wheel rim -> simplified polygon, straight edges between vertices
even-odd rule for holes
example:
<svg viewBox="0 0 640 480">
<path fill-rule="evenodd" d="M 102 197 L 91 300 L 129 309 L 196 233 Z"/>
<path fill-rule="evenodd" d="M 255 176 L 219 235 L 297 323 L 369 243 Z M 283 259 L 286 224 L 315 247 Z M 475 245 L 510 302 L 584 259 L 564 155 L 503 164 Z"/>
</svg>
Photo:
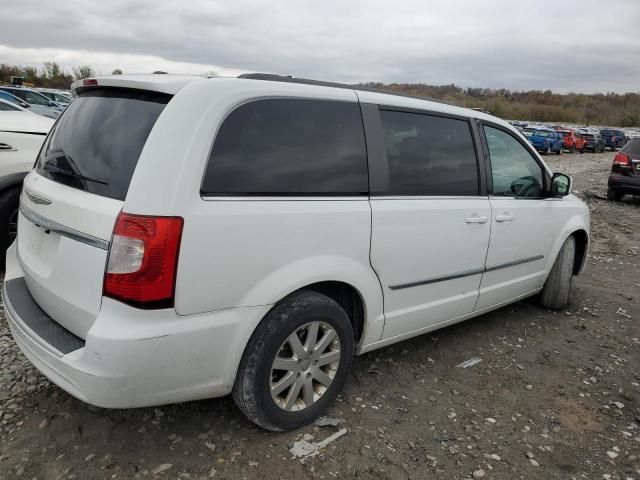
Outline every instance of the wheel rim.
<svg viewBox="0 0 640 480">
<path fill-rule="evenodd" d="M 9 218 L 8 227 L 8 235 L 10 243 L 14 241 L 17 235 L 18 221 L 18 210 L 13 211 Z"/>
<path fill-rule="evenodd" d="M 270 374 L 270 390 L 273 401 L 282 409 L 288 411 L 298 411 L 306 409 L 315 403 L 326 393 L 333 381 L 338 369 L 341 354 L 339 337 L 333 327 L 323 321 L 315 321 L 303 325 L 287 337 L 279 349 L 272 364 Z"/>
</svg>

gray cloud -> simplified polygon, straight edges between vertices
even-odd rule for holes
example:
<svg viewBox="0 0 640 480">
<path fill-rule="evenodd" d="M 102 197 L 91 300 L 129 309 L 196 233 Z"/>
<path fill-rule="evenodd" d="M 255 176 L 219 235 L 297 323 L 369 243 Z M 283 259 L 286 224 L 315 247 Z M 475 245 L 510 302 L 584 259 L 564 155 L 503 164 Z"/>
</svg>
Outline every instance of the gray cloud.
<svg viewBox="0 0 640 480">
<path fill-rule="evenodd" d="M 19 8 L 4 8 L 0 42 L 13 60 L 24 49 L 54 48 L 74 53 L 91 65 L 94 55 L 110 55 L 117 67 L 117 55 L 139 56 L 139 71 L 156 69 L 150 56 L 184 64 L 212 66 L 231 71 L 262 71 L 340 81 L 416 82 L 518 89 L 552 89 L 558 91 L 640 91 L 640 41 L 637 37 L 637 26 L 640 22 L 640 3 L 636 0 L 617 0 L 604 3 L 600 0 L 515 2 L 511 0 L 466 0 L 432 1 L 406 0 L 400 3 L 358 0 L 313 2 L 309 0 L 264 2 L 255 0 L 162 2 L 143 0 L 91 2 L 72 0 L 51 3 L 35 0 L 21 0 Z"/>
</svg>

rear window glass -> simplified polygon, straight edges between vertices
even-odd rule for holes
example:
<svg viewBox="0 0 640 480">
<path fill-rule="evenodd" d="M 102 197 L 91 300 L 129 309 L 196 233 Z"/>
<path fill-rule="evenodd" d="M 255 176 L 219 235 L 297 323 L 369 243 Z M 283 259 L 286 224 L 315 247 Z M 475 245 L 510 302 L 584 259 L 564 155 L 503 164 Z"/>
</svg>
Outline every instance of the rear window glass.
<svg viewBox="0 0 640 480">
<path fill-rule="evenodd" d="M 382 110 L 380 113 L 384 131 L 388 163 L 389 180 L 387 191 L 374 193 L 385 195 L 436 196 L 472 196 L 478 194 L 478 172 L 476 154 L 468 121 L 423 114 Z"/>
<path fill-rule="evenodd" d="M 84 91 L 69 105 L 52 130 L 41 151 L 36 166 L 38 173 L 57 182 L 95 194 L 124 201 L 138 159 L 149 134 L 158 117 L 170 99 L 170 95 L 147 91 L 112 88 L 104 88 Z"/>
<path fill-rule="evenodd" d="M 623 148 L 620 152 L 626 153 L 629 155 L 633 156 L 634 159 L 640 159 L 640 138 L 634 138 L 629 141 Z"/>
<path fill-rule="evenodd" d="M 358 103 L 318 100 L 296 99 L 265 99 L 244 104 L 230 113 L 221 126 L 215 140 L 201 188 L 202 195 L 356 195 L 368 192 L 367 158 L 361 114 Z"/>
</svg>

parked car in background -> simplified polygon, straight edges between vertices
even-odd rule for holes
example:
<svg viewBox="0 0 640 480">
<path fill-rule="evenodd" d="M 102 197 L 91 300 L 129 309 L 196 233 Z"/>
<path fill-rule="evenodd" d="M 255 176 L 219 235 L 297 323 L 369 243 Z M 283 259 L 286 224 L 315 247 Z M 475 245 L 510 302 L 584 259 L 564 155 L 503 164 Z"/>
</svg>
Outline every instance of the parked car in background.
<svg viewBox="0 0 640 480">
<path fill-rule="evenodd" d="M 533 145 L 535 149 L 545 155 L 551 154 L 552 153 L 561 154 L 563 149 L 563 138 L 561 134 L 556 131 L 549 129 L 536 129 L 528 138 L 529 142 Z"/>
<path fill-rule="evenodd" d="M 619 148 L 624 147 L 628 140 L 624 132 L 620 130 L 614 129 L 604 129 L 600 130 L 600 134 L 605 142 L 606 149 L 610 147 L 611 151 L 615 151 Z"/>
<path fill-rule="evenodd" d="M 528 137 L 534 133 L 539 127 L 534 127 L 528 126 L 522 128 L 522 133 L 527 137 Z"/>
<path fill-rule="evenodd" d="M 0 99 L 11 103 L 24 109 L 25 109 L 34 114 L 42 115 L 43 116 L 54 119 L 59 116 L 59 112 L 55 110 L 50 107 L 37 104 L 31 104 L 17 97 L 6 91 L 0 90 Z"/>
<path fill-rule="evenodd" d="M 578 151 L 583 154 L 585 150 L 585 141 L 580 133 L 574 130 L 570 129 L 564 129 L 562 130 L 557 130 L 562 136 L 563 148 L 567 150 L 571 153 Z"/>
<path fill-rule="evenodd" d="M 636 195 L 640 195 L 640 138 L 633 138 L 615 155 L 608 180 L 607 199 L 619 202 L 625 194 Z"/>
<path fill-rule="evenodd" d="M 18 106 L 0 99 L 0 254 L 3 254 L 14 239 L 17 231 L 18 207 L 21 188 L 24 177 L 33 166 L 39 150 L 54 121 L 46 117 L 34 114 Z M 4 259 L 0 263 L 4 266 Z"/>
<path fill-rule="evenodd" d="M 18 106 L 24 109 L 30 108 L 30 104 L 23 100 L 15 96 L 10 93 L 0 90 L 0 99 Z"/>
<path fill-rule="evenodd" d="M 585 142 L 585 149 L 594 153 L 605 152 L 605 142 L 601 135 L 597 132 L 591 131 L 586 132 L 581 134 Z"/>
<path fill-rule="evenodd" d="M 59 106 L 56 103 L 40 93 L 34 90 L 22 87 L 14 87 L 0 86 L 0 90 L 7 92 L 17 97 L 33 106 L 37 106 L 43 109 L 47 109 L 47 114 L 36 112 L 51 118 L 57 118 L 64 108 Z"/>
<path fill-rule="evenodd" d="M 70 95 L 67 95 L 62 92 L 57 90 L 47 89 L 37 89 L 37 92 L 40 93 L 48 98 L 59 106 L 63 108 L 67 106 L 71 102 L 72 98 Z"/>
<path fill-rule="evenodd" d="M 530 144 L 509 124 L 493 116 L 441 103 L 334 84 L 258 74 L 241 78 L 212 78 L 165 75 L 118 75 L 74 82 L 77 95 L 44 142 L 35 167 L 24 181 L 17 240 L 8 250 L 3 295 L 6 317 L 20 350 L 54 383 L 87 403 L 110 408 L 145 406 L 232 395 L 238 407 L 255 423 L 269 430 L 291 430 L 313 421 L 331 405 L 348 379 L 353 356 L 483 314 L 537 293 L 543 306 L 558 309 L 568 304 L 572 280 L 585 263 L 589 231 L 589 208 L 571 193 L 571 178 L 550 171 Z"/>
</svg>

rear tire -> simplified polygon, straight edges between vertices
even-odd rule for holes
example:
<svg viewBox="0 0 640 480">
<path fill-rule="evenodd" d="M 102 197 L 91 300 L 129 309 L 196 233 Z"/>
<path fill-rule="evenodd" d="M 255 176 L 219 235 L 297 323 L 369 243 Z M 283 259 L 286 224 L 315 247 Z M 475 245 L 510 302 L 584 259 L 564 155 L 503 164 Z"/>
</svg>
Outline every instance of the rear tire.
<svg viewBox="0 0 640 480">
<path fill-rule="evenodd" d="M 289 431 L 303 426 L 318 418 L 340 393 L 350 371 L 354 350 L 354 333 L 348 316 L 339 304 L 330 298 L 314 291 L 302 290 L 291 295 L 275 306 L 258 325 L 247 345 L 240 364 L 232 393 L 236 405 L 249 419 L 261 427 L 273 431 Z M 313 345 L 321 345 L 328 332 L 333 332 L 329 352 L 319 347 L 314 351 Z M 312 325 L 318 323 L 318 327 L 313 335 L 318 340 L 307 342 L 312 334 Z M 328 360 L 327 354 L 332 354 L 333 361 L 328 364 L 321 363 Z"/>
<path fill-rule="evenodd" d="M 19 187 L 7 190 L 0 195 L 0 264 L 3 268 L 5 264 L 5 253 L 15 238 L 17 231 L 17 220 L 21 188 Z"/>
<path fill-rule="evenodd" d="M 623 198 L 624 194 L 624 193 L 616 191 L 615 189 L 609 187 L 607 190 L 607 200 L 612 201 L 618 202 L 619 201 Z"/>
<path fill-rule="evenodd" d="M 569 302 L 570 293 L 573 275 L 573 271 L 575 259 L 575 237 L 569 236 L 565 241 L 557 256 L 550 273 L 544 285 L 540 299 L 540 304 L 544 307 L 557 310 L 564 308 Z"/>
</svg>

